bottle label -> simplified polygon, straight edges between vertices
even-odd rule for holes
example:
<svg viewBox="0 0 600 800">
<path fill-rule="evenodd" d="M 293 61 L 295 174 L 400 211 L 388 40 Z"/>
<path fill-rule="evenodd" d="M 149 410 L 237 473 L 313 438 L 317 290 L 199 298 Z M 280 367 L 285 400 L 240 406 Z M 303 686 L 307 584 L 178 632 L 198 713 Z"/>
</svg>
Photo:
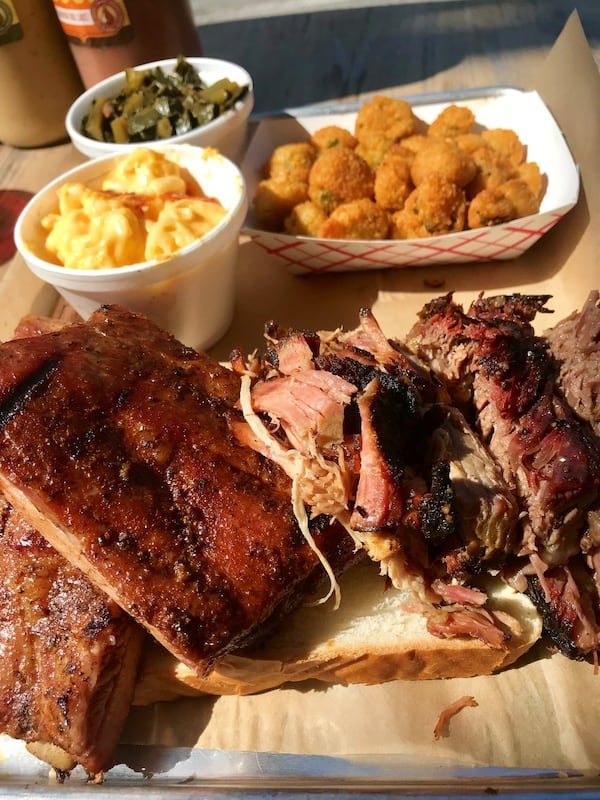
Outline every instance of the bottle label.
<svg viewBox="0 0 600 800">
<path fill-rule="evenodd" d="M 55 9 L 64 31 L 69 41 L 78 44 L 102 47 L 111 44 L 118 44 L 131 41 L 133 37 L 133 30 L 124 0 L 54 0 Z"/>
<path fill-rule="evenodd" d="M 0 0 L 0 45 L 8 44 L 19 40 L 23 38 L 23 30 L 14 5 L 12 0 Z"/>
</svg>

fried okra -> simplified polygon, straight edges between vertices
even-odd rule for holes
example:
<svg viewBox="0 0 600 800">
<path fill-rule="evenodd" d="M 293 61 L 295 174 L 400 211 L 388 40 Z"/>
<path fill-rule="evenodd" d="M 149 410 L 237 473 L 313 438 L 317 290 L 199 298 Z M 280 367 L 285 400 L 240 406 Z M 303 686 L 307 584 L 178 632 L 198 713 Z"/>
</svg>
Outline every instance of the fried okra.
<svg viewBox="0 0 600 800">
<path fill-rule="evenodd" d="M 317 149 L 309 142 L 300 142 L 298 143 L 285 144 L 275 148 L 263 169 L 264 177 L 295 182 L 308 182 L 308 175 L 317 155 Z"/>
<path fill-rule="evenodd" d="M 365 142 L 358 142 L 354 151 L 365 160 L 374 171 L 377 169 L 390 148 L 390 142 L 383 136 L 378 137 L 374 137 Z"/>
<path fill-rule="evenodd" d="M 383 139 L 391 145 L 416 132 L 417 119 L 409 103 L 403 100 L 377 95 L 362 105 L 357 114 L 354 133 L 359 142 L 367 144 L 372 140 Z"/>
<path fill-rule="evenodd" d="M 525 148 L 515 131 L 510 129 L 496 128 L 483 131 L 481 135 L 484 142 L 494 149 L 506 158 L 513 166 L 517 166 L 525 160 Z"/>
<path fill-rule="evenodd" d="M 354 240 L 379 240 L 387 238 L 389 227 L 389 217 L 386 211 L 379 206 L 373 201 L 367 198 L 363 198 L 339 205 L 321 225 L 319 231 L 319 238 Z"/>
<path fill-rule="evenodd" d="M 465 134 L 460 134 L 454 137 L 454 141 L 464 150 L 468 153 L 471 154 L 486 145 L 480 134 L 476 133 L 469 133 Z"/>
<path fill-rule="evenodd" d="M 324 151 L 318 156 L 311 169 L 309 177 L 308 190 L 309 198 L 323 208 L 328 215 L 340 204 L 362 198 L 372 199 L 374 191 L 374 175 L 368 164 L 353 150 L 342 147 L 336 147 Z"/>
<path fill-rule="evenodd" d="M 542 197 L 544 190 L 544 179 L 539 166 L 536 162 L 524 162 L 515 169 L 514 177 L 524 180 L 529 186 L 531 190 L 538 200 Z"/>
<path fill-rule="evenodd" d="M 316 237 L 320 236 L 319 230 L 321 226 L 327 219 L 327 215 L 321 206 L 309 200 L 295 205 L 284 222 L 285 232 L 291 235 L 300 236 Z"/>
<path fill-rule="evenodd" d="M 396 211 L 401 209 L 414 187 L 411 176 L 411 164 L 414 158 L 414 154 L 400 145 L 395 145 L 387 152 L 375 173 L 374 193 L 376 203 L 388 211 Z"/>
<path fill-rule="evenodd" d="M 428 144 L 429 140 L 427 136 L 423 134 L 417 133 L 401 139 L 401 145 L 416 154 Z"/>
<path fill-rule="evenodd" d="M 416 154 L 412 165 L 411 172 L 413 183 L 417 186 L 433 174 L 438 175 L 462 188 L 466 186 L 476 175 L 476 166 L 472 157 L 462 149 L 451 139 L 442 139 L 432 138 Z"/>
<path fill-rule="evenodd" d="M 443 138 L 450 137 L 454 137 L 471 133 L 473 127 L 475 122 L 475 117 L 472 111 L 465 107 L 452 104 L 441 111 L 439 115 L 433 120 L 428 129 L 428 135 Z"/>
<path fill-rule="evenodd" d="M 311 144 L 318 152 L 339 146 L 346 147 L 353 149 L 357 146 L 357 140 L 353 134 L 348 130 L 336 125 L 329 125 L 321 128 L 314 132 L 310 139 Z"/>
<path fill-rule="evenodd" d="M 300 236 L 347 239 L 410 238 L 442 235 L 472 227 L 494 225 L 538 212 L 546 185 L 538 164 L 526 161 L 526 149 L 515 131 L 505 128 L 482 129 L 469 107 L 453 104 L 443 108 L 430 124 L 419 118 L 405 100 L 376 95 L 359 108 L 352 131 L 333 123 L 316 129 L 306 140 L 276 147 L 263 167 L 263 178 L 256 189 L 253 205 L 257 224 L 264 229 Z"/>
<path fill-rule="evenodd" d="M 529 186 L 524 180 L 517 178 L 508 181 L 494 188 L 483 190 L 472 199 L 469 205 L 467 223 L 469 228 L 476 228 L 497 225 L 532 214 L 539 213 L 539 201 Z"/>
<path fill-rule="evenodd" d="M 502 154 L 490 147 L 484 145 L 473 152 L 472 157 L 476 167 L 476 173 L 474 177 L 467 187 L 467 195 L 472 198 L 481 191 L 494 188 L 507 181 L 513 176 L 513 167 L 505 158 Z"/>
<path fill-rule="evenodd" d="M 284 220 L 291 212 L 294 207 L 308 198 L 308 183 L 270 178 L 260 181 L 255 192 L 253 203 L 253 208 L 257 223 L 262 228 L 275 232 L 283 230 Z"/>
<path fill-rule="evenodd" d="M 394 213 L 391 219 L 391 236 L 395 239 L 423 238 L 451 233 L 464 229 L 466 217 L 466 198 L 463 190 L 439 174 L 430 174 L 410 194 L 402 210 Z"/>
</svg>

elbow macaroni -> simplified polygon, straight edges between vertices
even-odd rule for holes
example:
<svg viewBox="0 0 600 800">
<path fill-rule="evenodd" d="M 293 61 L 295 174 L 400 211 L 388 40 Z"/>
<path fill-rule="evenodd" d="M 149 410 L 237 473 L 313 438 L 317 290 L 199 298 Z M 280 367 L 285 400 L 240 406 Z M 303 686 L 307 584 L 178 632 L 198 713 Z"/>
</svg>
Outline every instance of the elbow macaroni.
<svg viewBox="0 0 600 800">
<path fill-rule="evenodd" d="M 183 194 L 188 193 L 188 188 L 179 166 L 175 163 L 168 160 L 163 154 L 148 148 L 138 148 L 117 163 L 115 168 L 103 183 L 103 189 L 118 192 L 129 192 L 138 194 L 155 196 L 169 192 Z"/>
<path fill-rule="evenodd" d="M 191 194 L 181 168 L 158 152 L 139 147 L 121 161 L 98 190 L 76 183 L 65 184 L 58 190 L 58 211 L 44 218 L 42 225 L 47 232 L 46 248 L 64 267 L 88 270 L 119 267 L 146 261 L 163 260 L 202 237 L 224 217 L 226 212 L 220 204 Z"/>
<path fill-rule="evenodd" d="M 167 257 L 172 253 L 187 246 L 200 237 L 219 222 L 223 215 L 223 209 L 217 204 L 199 199 L 179 199 L 172 202 L 167 202 L 161 211 L 156 222 L 148 232 L 146 247 L 146 258 L 159 260 Z"/>
</svg>

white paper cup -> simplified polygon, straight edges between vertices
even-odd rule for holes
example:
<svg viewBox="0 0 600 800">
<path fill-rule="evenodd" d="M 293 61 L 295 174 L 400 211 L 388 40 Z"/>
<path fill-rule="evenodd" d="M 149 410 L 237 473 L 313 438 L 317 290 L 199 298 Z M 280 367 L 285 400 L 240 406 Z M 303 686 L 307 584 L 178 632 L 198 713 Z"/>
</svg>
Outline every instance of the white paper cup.
<svg viewBox="0 0 600 800">
<path fill-rule="evenodd" d="M 189 144 L 202 147 L 216 147 L 223 154 L 237 163 L 244 151 L 248 119 L 254 105 L 253 81 L 249 73 L 242 66 L 224 60 L 200 57 L 187 57 L 187 62 L 195 68 L 205 82 L 210 85 L 224 78 L 249 87 L 247 93 L 229 110 L 210 122 L 186 132 L 160 141 L 143 143 L 147 146 L 154 147 L 163 144 Z M 141 145 L 134 143 L 120 144 L 95 140 L 83 134 L 81 128 L 83 117 L 90 111 L 93 101 L 101 97 L 112 98 L 119 94 L 125 84 L 125 72 L 121 71 L 94 85 L 75 100 L 66 114 L 65 126 L 73 144 L 80 152 L 91 159 L 111 154 L 123 153 Z M 173 72 L 177 62 L 176 58 L 145 63 L 134 68 L 138 70 L 160 68 L 167 74 Z"/>
<path fill-rule="evenodd" d="M 183 145 L 157 148 L 190 172 L 207 196 L 217 198 L 226 210 L 226 216 L 203 237 L 166 260 L 95 270 L 69 269 L 51 262 L 45 247 L 46 232 L 41 225 L 42 219 L 57 208 L 57 190 L 63 183 L 75 181 L 97 187 L 121 156 L 108 156 L 88 162 L 64 174 L 37 193 L 22 212 L 15 227 L 15 243 L 27 266 L 40 278 L 55 287 L 65 300 L 85 319 L 98 307 L 105 304 L 118 304 L 147 316 L 187 345 L 199 349 L 207 349 L 224 335 L 233 320 L 236 266 L 239 247 L 239 232 L 247 211 L 247 193 L 241 173 L 233 163 L 214 150 Z"/>
</svg>

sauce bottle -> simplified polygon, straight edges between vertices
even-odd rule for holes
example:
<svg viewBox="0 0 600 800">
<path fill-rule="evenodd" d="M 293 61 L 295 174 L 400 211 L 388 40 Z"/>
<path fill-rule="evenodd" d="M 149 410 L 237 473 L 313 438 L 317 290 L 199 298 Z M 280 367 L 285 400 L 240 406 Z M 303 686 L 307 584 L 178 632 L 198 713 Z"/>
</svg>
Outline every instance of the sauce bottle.
<svg viewBox="0 0 600 800">
<path fill-rule="evenodd" d="M 56 11 L 65 33 L 85 87 L 88 88 L 104 78 L 147 62 L 179 56 L 200 56 L 202 52 L 199 34 L 195 26 L 189 0 L 53 0 Z"/>
<path fill-rule="evenodd" d="M 1 0 L 0 8 L 0 140 L 6 144 L 19 147 L 34 147 L 52 144 L 68 139 L 64 122 L 66 112 L 73 101 L 83 90 L 82 82 L 58 21 L 51 0 Z"/>
</svg>

